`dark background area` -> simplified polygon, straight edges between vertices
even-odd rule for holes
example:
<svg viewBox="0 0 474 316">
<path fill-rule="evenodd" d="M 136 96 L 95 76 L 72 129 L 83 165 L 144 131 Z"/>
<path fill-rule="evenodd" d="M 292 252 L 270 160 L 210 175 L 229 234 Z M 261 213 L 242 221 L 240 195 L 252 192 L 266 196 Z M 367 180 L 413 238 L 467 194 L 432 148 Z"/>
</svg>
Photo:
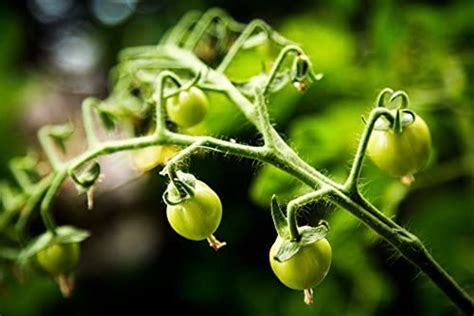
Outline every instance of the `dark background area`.
<svg viewBox="0 0 474 316">
<path fill-rule="evenodd" d="M 363 127 L 359 116 L 367 114 L 378 91 L 386 86 L 406 90 L 411 97 L 413 109 L 422 115 L 431 127 L 434 151 L 432 161 L 409 190 L 394 179 L 384 175 L 368 162 L 363 174 L 367 196 L 385 212 L 420 236 L 443 266 L 473 295 L 474 291 L 474 155 L 473 150 L 474 44 L 474 2 L 470 1 L 251 1 L 91 1 L 32 0 L 1 2 L 0 10 L 0 177 L 10 179 L 7 164 L 9 159 L 30 149 L 38 150 L 35 132 L 41 125 L 77 119 L 82 98 L 91 95 L 103 98 L 108 95 L 108 73 L 120 49 L 137 45 L 152 45 L 188 10 L 221 7 L 241 23 L 260 17 L 290 39 L 300 43 L 325 77 L 301 96 L 289 87 L 272 100 L 271 112 L 279 129 L 305 160 L 341 182 L 346 173 Z M 94 211 L 86 211 L 84 198 L 67 186 L 54 203 L 57 222 L 88 228 L 94 234 L 84 244 L 75 291 L 71 299 L 63 299 L 53 281 L 43 276 L 28 276 L 23 282 L 6 273 L 0 273 L 0 315 L 99 315 L 148 310 L 159 315 L 165 308 L 181 313 L 216 315 L 457 315 L 457 311 L 442 293 L 382 241 L 345 211 L 322 205 L 311 206 L 301 220 L 311 222 L 325 216 L 333 227 L 328 237 L 333 249 L 333 265 L 327 279 L 315 289 L 315 305 L 310 307 L 304 306 L 302 294 L 283 287 L 274 276 L 268 263 L 268 251 L 276 236 L 269 213 L 269 197 L 275 192 L 286 202 L 304 189 L 288 176 L 272 168 L 249 161 L 211 154 L 193 159 L 190 170 L 218 192 L 224 206 L 223 221 L 216 235 L 229 244 L 216 254 L 203 242 L 191 242 L 176 235 L 167 223 L 161 196 L 166 183 L 156 170 L 136 180 L 136 173 L 124 167 L 127 155 L 108 159 L 103 187 L 97 195 Z M 236 110 L 218 98 L 224 112 L 212 113 L 196 132 L 235 137 L 244 142 L 254 142 L 259 136 L 231 112 Z M 260 70 L 262 56 L 252 51 L 239 57 L 229 71 L 230 76 L 240 77 Z M 36 214 L 28 228 L 35 235 L 44 231 L 40 218 Z"/>
</svg>

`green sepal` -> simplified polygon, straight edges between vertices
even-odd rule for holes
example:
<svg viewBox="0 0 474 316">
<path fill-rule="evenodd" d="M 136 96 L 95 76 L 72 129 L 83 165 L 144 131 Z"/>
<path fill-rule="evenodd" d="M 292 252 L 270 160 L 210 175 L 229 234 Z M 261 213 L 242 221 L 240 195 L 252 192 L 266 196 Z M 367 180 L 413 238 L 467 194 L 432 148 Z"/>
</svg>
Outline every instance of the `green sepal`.
<svg viewBox="0 0 474 316">
<path fill-rule="evenodd" d="M 401 120 L 401 115 L 400 110 L 397 109 L 396 112 L 394 119 L 394 123 L 393 124 L 392 129 L 395 134 L 399 134 L 402 133 L 403 129 L 402 123 Z"/>
<path fill-rule="evenodd" d="M 290 237 L 290 233 L 287 224 L 287 220 L 277 200 L 277 199 L 276 195 L 273 195 L 271 201 L 271 213 L 274 225 L 277 232 L 280 237 L 284 239 L 289 239 Z"/>
<path fill-rule="evenodd" d="M 64 153 L 66 150 L 65 145 L 65 141 L 71 137 L 74 132 L 74 128 L 72 124 L 70 123 L 66 123 L 68 124 L 58 125 L 51 127 L 48 134 L 62 150 Z"/>
<path fill-rule="evenodd" d="M 72 171 L 71 176 L 75 183 L 82 187 L 87 189 L 93 185 L 100 175 L 101 171 L 100 165 L 96 162 L 94 162 L 88 169 L 79 175 L 78 175 Z"/>
<path fill-rule="evenodd" d="M 294 60 L 292 67 L 292 80 L 297 81 L 303 81 L 306 77 L 309 71 L 309 63 L 308 58 L 304 55 L 298 55 Z"/>
<path fill-rule="evenodd" d="M 326 222 L 324 222 L 324 223 L 317 226 L 318 227 L 304 226 L 299 229 L 300 236 L 301 234 L 300 244 L 303 246 L 309 245 L 326 237 L 327 233 L 328 235 L 329 228 Z"/>
<path fill-rule="evenodd" d="M 300 242 L 288 240 L 289 239 L 283 239 L 283 241 L 274 258 L 275 260 L 279 262 L 283 262 L 287 261 L 297 254 L 299 250 L 300 250 L 302 246 Z"/>
<path fill-rule="evenodd" d="M 77 228 L 73 226 L 66 225 L 64 226 L 58 227 L 56 231 L 57 235 L 55 236 L 54 241 L 62 244 L 73 243 L 78 243 L 83 241 L 89 237 L 91 235 L 89 231 L 82 229 Z"/>
<path fill-rule="evenodd" d="M 34 239 L 19 253 L 18 257 L 18 261 L 24 263 L 39 252 L 51 245 L 58 243 L 62 244 L 73 243 L 77 243 L 81 242 L 89 237 L 90 233 L 86 230 L 81 229 L 71 226 L 61 226 L 56 228 L 56 235 L 54 235 L 49 231 L 45 232 Z"/>
<path fill-rule="evenodd" d="M 113 131 L 115 128 L 115 116 L 110 112 L 100 108 L 98 108 L 98 113 L 103 126 L 104 126 L 106 130 L 111 131 Z"/>
<path fill-rule="evenodd" d="M 408 109 L 400 109 L 402 110 L 397 109 L 392 111 L 393 123 L 392 123 L 384 116 L 378 118 L 374 126 L 374 130 L 381 131 L 385 131 L 392 130 L 395 132 L 395 126 L 397 123 L 397 119 L 399 125 L 402 129 L 414 123 L 416 119 L 416 114 L 412 111 Z M 398 117 L 396 116 L 399 112 Z"/>
<path fill-rule="evenodd" d="M 194 196 L 194 189 L 196 185 L 197 180 L 193 174 L 187 173 L 178 170 L 174 175 L 170 174 L 174 181 L 170 181 L 166 190 L 163 195 L 164 202 L 168 205 L 176 205 L 180 204 L 190 197 Z"/>
<path fill-rule="evenodd" d="M 328 222 L 322 221 L 322 223 L 316 227 L 304 226 L 298 229 L 301 237 L 299 241 L 290 240 L 289 238 L 283 240 L 274 258 L 277 262 L 284 262 L 289 260 L 295 255 L 299 252 L 302 247 L 312 244 L 326 237 L 329 230 Z"/>
</svg>

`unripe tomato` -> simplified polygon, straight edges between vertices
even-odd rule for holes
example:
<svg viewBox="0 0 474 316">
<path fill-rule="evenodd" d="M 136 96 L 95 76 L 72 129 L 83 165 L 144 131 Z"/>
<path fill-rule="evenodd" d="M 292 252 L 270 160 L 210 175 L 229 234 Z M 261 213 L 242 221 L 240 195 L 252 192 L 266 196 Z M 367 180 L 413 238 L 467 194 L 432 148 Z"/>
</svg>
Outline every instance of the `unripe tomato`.
<svg viewBox="0 0 474 316">
<path fill-rule="evenodd" d="M 216 231 L 221 221 L 222 215 L 222 205 L 218 196 L 208 185 L 201 181 L 196 180 L 194 191 L 194 196 L 184 200 L 183 202 L 177 205 L 167 205 L 167 217 L 170 224 L 175 231 L 182 236 L 188 239 L 197 241 L 206 239 Z"/>
<path fill-rule="evenodd" d="M 144 148 L 131 151 L 131 161 L 134 168 L 142 172 L 146 172 L 158 166 L 158 165 L 166 163 L 170 159 L 179 151 L 178 147 L 172 146 L 152 146 Z"/>
<path fill-rule="evenodd" d="M 287 261 L 281 262 L 274 259 L 283 240 L 281 237 L 278 237 L 270 250 L 270 264 L 273 271 L 280 281 L 289 288 L 296 290 L 303 290 L 312 288 L 319 284 L 324 279 L 328 272 L 331 264 L 332 252 L 329 242 L 324 238 L 308 245 L 302 246 L 298 252 Z"/>
<path fill-rule="evenodd" d="M 430 155 L 431 147 L 431 138 L 429 128 L 423 119 L 416 114 L 413 123 L 404 127 L 401 133 L 396 133 L 390 129 L 384 130 L 374 130 L 370 137 L 367 149 L 368 155 L 377 166 L 382 170 L 393 176 L 399 177 L 410 176 L 421 170 L 427 163 Z"/>
<path fill-rule="evenodd" d="M 167 110 L 169 118 L 180 127 L 187 128 L 195 125 L 201 122 L 207 114 L 208 108 L 208 100 L 203 91 L 196 87 L 191 87 L 189 90 L 180 92 L 177 96 L 168 99 L 167 104 Z"/>
<path fill-rule="evenodd" d="M 72 272 L 76 267 L 79 260 L 80 247 L 78 243 L 70 243 L 62 244 L 58 243 L 49 246 L 37 253 L 36 258 L 40 266 L 47 272 L 53 275 L 66 274 Z"/>
</svg>

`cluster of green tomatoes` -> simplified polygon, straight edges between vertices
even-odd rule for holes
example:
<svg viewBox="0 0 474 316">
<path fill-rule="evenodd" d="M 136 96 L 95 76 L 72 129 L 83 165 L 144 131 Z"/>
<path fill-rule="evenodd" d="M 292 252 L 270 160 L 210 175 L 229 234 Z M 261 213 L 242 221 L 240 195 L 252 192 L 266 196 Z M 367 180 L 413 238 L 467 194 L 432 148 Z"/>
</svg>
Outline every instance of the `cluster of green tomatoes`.
<svg viewBox="0 0 474 316">
<path fill-rule="evenodd" d="M 208 185 L 189 174 L 178 171 L 171 176 L 169 185 L 163 196 L 167 206 L 166 213 L 170 225 L 177 233 L 185 238 L 196 241 L 208 240 L 210 246 L 217 250 L 226 244 L 218 241 L 214 234 L 220 224 L 222 216 L 222 206 L 220 198 Z M 412 112 L 399 109 L 400 113 L 393 116 L 399 118 L 400 128 L 396 131 L 382 118 L 376 123 L 367 148 L 369 156 L 378 167 L 394 176 L 400 177 L 412 175 L 424 167 L 428 160 L 431 144 L 429 129 L 423 120 Z M 269 257 L 271 267 L 276 276 L 283 284 L 292 289 L 305 291 L 305 302 L 312 303 L 312 288 L 316 286 L 326 277 L 331 264 L 332 252 L 330 244 L 326 238 L 302 245 L 297 252 L 285 261 L 278 260 L 277 253 L 285 238 L 279 235 L 270 250 Z M 201 122 L 206 115 L 209 104 L 206 96 L 198 87 L 191 87 L 168 100 L 166 106 L 169 119 L 181 128 L 191 127 Z M 79 258 L 79 243 L 56 243 L 37 253 L 37 261 L 42 268 L 54 276 L 67 275 L 75 269 Z M 143 170 L 149 170 L 165 162 L 179 151 L 173 147 L 157 147 L 153 150 L 147 148 L 136 151 L 134 160 L 136 165 Z"/>
</svg>

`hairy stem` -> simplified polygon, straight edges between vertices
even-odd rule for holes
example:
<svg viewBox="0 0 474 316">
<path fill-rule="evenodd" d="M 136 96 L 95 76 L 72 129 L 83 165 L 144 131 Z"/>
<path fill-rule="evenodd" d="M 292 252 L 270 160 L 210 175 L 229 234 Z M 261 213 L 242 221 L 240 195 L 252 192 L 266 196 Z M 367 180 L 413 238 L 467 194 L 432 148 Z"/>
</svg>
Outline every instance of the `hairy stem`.
<svg viewBox="0 0 474 316">
<path fill-rule="evenodd" d="M 287 206 L 287 217 L 290 234 L 292 240 L 297 241 L 301 238 L 298 230 L 297 219 L 297 211 L 303 206 L 307 204 L 311 203 L 320 199 L 332 189 L 320 189 L 303 195 L 290 201 Z"/>
<path fill-rule="evenodd" d="M 368 143 L 376 122 L 381 116 L 386 116 L 391 118 L 391 114 L 386 108 L 380 107 L 376 107 L 371 111 L 370 116 L 366 124 L 366 127 L 359 143 L 359 146 L 353 162 L 351 170 L 349 175 L 344 186 L 345 190 L 351 193 L 355 193 L 358 189 L 358 181 L 362 167 L 365 154 Z"/>
<path fill-rule="evenodd" d="M 471 315 L 474 310 L 474 301 L 460 286 L 439 264 L 432 256 L 418 237 L 410 233 L 406 230 L 381 213 L 377 208 L 358 195 L 356 199 L 349 195 L 343 190 L 333 187 L 331 192 L 327 195 L 327 199 L 339 206 L 347 210 L 368 226 L 375 231 L 394 247 L 411 263 L 418 268 L 456 304 L 466 315 Z M 319 185 L 319 181 L 301 168 L 292 164 L 288 166 L 286 160 L 274 161 L 276 166 L 287 171 L 311 187 L 315 188 Z M 297 154 L 288 152 L 289 155 Z"/>
<path fill-rule="evenodd" d="M 265 99 L 271 91 L 270 87 L 285 59 L 289 53 L 302 54 L 302 50 L 297 45 L 290 45 L 283 48 L 264 84 L 258 88 L 255 100 L 249 100 L 222 72 L 233 59 L 251 30 L 250 26 L 235 44 L 217 71 L 209 68 L 190 52 L 202 38 L 216 19 L 228 26 L 240 27 L 220 10 L 216 9 L 206 12 L 198 21 L 195 14 L 187 17 L 172 34 L 180 37 L 179 41 L 184 40 L 184 50 L 172 45 L 164 45 L 156 47 L 143 47 L 124 51 L 120 57 L 124 67 L 132 65 L 142 58 L 158 59 L 159 63 L 166 62 L 195 74 L 205 73 L 205 78 L 199 78 L 195 84 L 204 86 L 208 89 L 225 93 L 229 98 L 264 137 L 265 145 L 261 147 L 245 145 L 208 136 L 194 136 L 175 133 L 166 129 L 166 121 L 164 85 L 166 79 L 170 79 L 180 87 L 180 78 L 170 71 L 163 71 L 157 76 L 153 74 L 149 80 L 145 75 L 143 81 L 150 80 L 155 89 L 152 99 L 148 101 L 155 106 L 156 129 L 153 135 L 117 140 L 100 142 L 96 139 L 93 129 L 92 104 L 84 104 L 84 123 L 89 144 L 87 151 L 67 162 L 60 161 L 50 135 L 50 127 L 44 127 L 39 132 L 39 140 L 53 169 L 52 173 L 30 198 L 32 206 L 44 194 L 41 204 L 41 214 L 44 224 L 51 233 L 55 234 L 55 224 L 50 212 L 52 201 L 65 179 L 86 163 L 98 157 L 121 151 L 137 149 L 157 145 L 167 145 L 190 146 L 174 159 L 170 161 L 171 168 L 181 160 L 186 158 L 201 148 L 248 158 L 273 165 L 290 174 L 315 191 L 296 200 L 289 204 L 288 216 L 292 237 L 297 239 L 296 211 L 300 205 L 324 195 L 325 199 L 347 210 L 376 232 L 397 249 L 407 260 L 417 267 L 426 275 L 466 314 L 471 314 L 474 310 L 474 302 L 445 270 L 435 260 L 416 236 L 410 233 L 382 213 L 362 196 L 357 189 L 358 181 L 368 141 L 376 120 L 383 115 L 388 115 L 387 110 L 382 107 L 373 110 L 361 140 L 348 178 L 344 185 L 335 182 L 308 164 L 287 144 L 273 127 L 268 116 Z M 282 43 L 286 42 L 273 30 L 272 40 Z M 385 91 L 378 100 L 382 105 Z M 192 25 L 193 27 L 187 37 L 185 33 Z M 28 186 L 26 182 L 20 179 L 22 186 Z M 173 43 L 169 37 L 164 43 Z"/>
</svg>

